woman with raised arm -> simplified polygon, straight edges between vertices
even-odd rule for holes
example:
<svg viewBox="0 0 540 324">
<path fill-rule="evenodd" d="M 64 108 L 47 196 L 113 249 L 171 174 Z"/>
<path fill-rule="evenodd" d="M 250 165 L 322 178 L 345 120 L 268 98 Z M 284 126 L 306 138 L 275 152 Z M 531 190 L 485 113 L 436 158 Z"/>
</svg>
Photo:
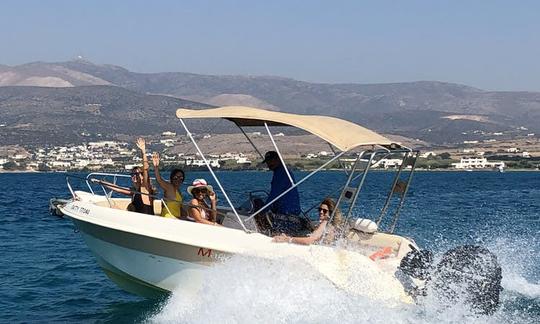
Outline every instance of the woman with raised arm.
<svg viewBox="0 0 540 324">
<path fill-rule="evenodd" d="M 284 242 L 307 245 L 313 244 L 322 238 L 326 227 L 326 235 L 323 243 L 332 243 L 337 237 L 338 232 L 342 225 L 342 216 L 339 209 L 336 210 L 331 223 L 329 223 L 329 219 L 336 206 L 335 202 L 330 198 L 325 198 L 320 204 L 318 209 L 319 213 L 319 224 L 315 230 L 309 235 L 305 237 L 293 237 L 282 234 L 273 238 L 273 242 Z"/>
<path fill-rule="evenodd" d="M 128 206 L 128 210 L 136 212 L 154 215 L 153 204 L 153 196 L 152 198 L 153 190 L 148 173 L 148 162 L 145 149 L 145 139 L 139 138 L 136 143 L 137 147 L 141 150 L 143 162 L 143 167 L 136 166 L 131 169 L 131 179 L 132 183 L 131 188 L 122 187 L 106 181 L 95 179 L 90 180 L 93 182 L 99 183 L 118 193 L 131 196 L 131 202 Z"/>
<path fill-rule="evenodd" d="M 183 215 L 182 208 L 183 197 L 179 191 L 179 189 L 184 180 L 185 174 L 183 170 L 179 169 L 173 169 L 170 174 L 170 182 L 165 180 L 161 177 L 159 169 L 160 157 L 158 153 L 154 151 L 152 158 L 156 180 L 164 192 L 164 205 L 162 205 L 161 216 L 168 218 L 179 218 Z"/>
<path fill-rule="evenodd" d="M 216 223 L 217 211 L 217 197 L 211 185 L 207 184 L 206 180 L 202 179 L 197 179 L 193 181 L 192 186 L 187 187 L 187 190 L 193 197 L 190 203 L 187 219 L 199 223 L 210 225 L 220 225 Z M 205 199 L 207 196 L 210 200 L 210 206 L 206 203 Z"/>
<path fill-rule="evenodd" d="M 149 175 L 149 163 L 146 154 L 146 141 L 142 138 L 138 138 L 136 144 L 141 151 L 142 158 L 143 162 L 142 173 L 142 182 L 140 186 L 139 195 L 141 199 L 142 203 L 142 212 L 148 214 L 154 215 L 153 201 L 154 201 L 153 195 L 154 193 L 151 183 Z"/>
</svg>

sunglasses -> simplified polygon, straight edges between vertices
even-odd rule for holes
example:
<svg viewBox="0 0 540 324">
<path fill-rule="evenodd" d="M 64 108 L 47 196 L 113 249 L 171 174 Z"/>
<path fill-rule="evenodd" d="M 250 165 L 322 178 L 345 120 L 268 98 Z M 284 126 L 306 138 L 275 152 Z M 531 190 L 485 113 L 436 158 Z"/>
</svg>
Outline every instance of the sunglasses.
<svg viewBox="0 0 540 324">
<path fill-rule="evenodd" d="M 322 208 L 318 208 L 319 213 L 320 212 L 324 212 L 322 213 L 325 214 L 329 212 L 329 210 L 327 209 Z"/>
<path fill-rule="evenodd" d="M 136 176 L 142 174 L 142 172 L 135 172 L 131 173 L 131 176 Z"/>
<path fill-rule="evenodd" d="M 207 193 L 207 189 L 193 189 L 193 191 L 192 189 L 193 193 L 197 194 L 198 193 Z"/>
</svg>

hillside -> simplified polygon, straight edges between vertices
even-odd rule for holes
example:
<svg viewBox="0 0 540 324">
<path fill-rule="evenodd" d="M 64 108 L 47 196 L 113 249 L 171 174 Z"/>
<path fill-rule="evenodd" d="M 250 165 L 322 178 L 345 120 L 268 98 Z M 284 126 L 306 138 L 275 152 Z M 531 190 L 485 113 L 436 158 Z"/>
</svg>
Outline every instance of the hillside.
<svg viewBox="0 0 540 324">
<path fill-rule="evenodd" d="M 15 144 L 61 143 L 94 140 L 98 137 L 104 139 L 117 138 L 123 135 L 129 136 L 160 133 L 166 130 L 179 130 L 179 124 L 174 112 L 179 107 L 208 107 L 206 105 L 176 98 L 165 96 L 143 94 L 118 87 L 110 86 L 82 86 L 65 88 L 27 87 L 0 87 L 0 145 Z"/>
<path fill-rule="evenodd" d="M 231 76 L 216 76 L 177 72 L 161 73 L 136 73 L 118 66 L 94 64 L 86 61 L 77 60 L 63 63 L 32 63 L 14 67 L 0 66 L 0 85 L 19 85 L 34 84 L 73 87 L 108 84 L 134 91 L 132 100 L 123 95 L 116 101 L 119 106 L 130 107 L 132 122 L 127 124 L 125 128 L 147 129 L 140 113 L 133 110 L 144 108 L 146 104 L 136 105 L 132 103 L 148 94 L 168 95 L 192 101 L 217 105 L 246 104 L 274 110 L 310 114 L 322 114 L 340 117 L 356 122 L 380 132 L 420 139 L 435 143 L 450 143 L 491 137 L 493 133 L 504 132 L 506 137 L 521 136 L 531 132 L 540 133 L 540 92 L 499 92 L 485 91 L 463 85 L 432 81 L 386 84 L 332 84 L 312 83 L 277 77 Z M 160 111 L 162 106 L 156 105 L 154 113 L 163 117 L 169 111 Z M 164 101 L 171 104 L 177 99 L 168 97 Z M 92 115 L 93 121 L 97 123 L 98 115 Z M 91 87 L 83 87 L 81 91 L 90 91 Z M 0 117 L 4 119 L 4 112 L 0 112 Z M 63 106 L 70 106 L 69 102 L 65 102 Z"/>
</svg>

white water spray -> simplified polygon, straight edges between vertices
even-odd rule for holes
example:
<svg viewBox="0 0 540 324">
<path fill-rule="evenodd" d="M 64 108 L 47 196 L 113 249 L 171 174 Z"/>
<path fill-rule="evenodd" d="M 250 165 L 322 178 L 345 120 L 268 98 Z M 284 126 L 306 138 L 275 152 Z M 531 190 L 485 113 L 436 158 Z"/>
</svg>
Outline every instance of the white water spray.
<svg viewBox="0 0 540 324">
<path fill-rule="evenodd" d="M 516 265 L 516 260 L 511 257 L 514 253 L 507 245 L 502 244 L 488 247 L 497 254 L 503 268 L 503 290 L 502 307 L 492 316 L 479 316 L 471 313 L 465 304 L 451 304 L 432 298 L 425 298 L 420 305 L 402 305 L 389 307 L 378 301 L 363 296 L 353 295 L 338 287 L 332 283 L 309 263 L 296 258 L 289 258 L 272 260 L 235 256 L 208 269 L 203 287 L 193 295 L 185 295 L 179 288 L 148 321 L 154 323 L 352 323 L 518 323 L 537 323 L 539 314 L 524 311 L 529 306 L 512 304 L 516 298 L 509 298 L 508 293 L 514 291 L 529 298 L 526 302 L 533 303 L 533 308 L 540 306 L 539 295 L 540 285 L 525 280 L 522 272 L 516 270 L 526 267 Z M 351 277 L 353 286 L 361 286 L 366 278 L 360 273 Z"/>
</svg>

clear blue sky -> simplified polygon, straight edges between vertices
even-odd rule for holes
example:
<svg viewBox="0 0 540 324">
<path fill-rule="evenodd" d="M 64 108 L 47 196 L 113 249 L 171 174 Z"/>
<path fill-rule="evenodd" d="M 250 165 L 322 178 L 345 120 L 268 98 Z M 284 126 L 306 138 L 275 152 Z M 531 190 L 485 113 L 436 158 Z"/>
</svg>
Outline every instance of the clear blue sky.
<svg viewBox="0 0 540 324">
<path fill-rule="evenodd" d="M 460 1 L 456 0 L 404 1 L 307 1 L 282 0 L 250 1 L 115 1 L 45 1 L 5 0 L 0 2 L 0 64 L 16 65 L 34 61 L 66 61 L 80 55 L 93 62 L 119 65 L 138 72 L 180 71 L 208 74 L 274 75 L 316 82 L 339 82 L 372 83 L 433 80 L 461 83 L 489 90 L 521 90 L 540 91 L 540 1 Z"/>
</svg>

